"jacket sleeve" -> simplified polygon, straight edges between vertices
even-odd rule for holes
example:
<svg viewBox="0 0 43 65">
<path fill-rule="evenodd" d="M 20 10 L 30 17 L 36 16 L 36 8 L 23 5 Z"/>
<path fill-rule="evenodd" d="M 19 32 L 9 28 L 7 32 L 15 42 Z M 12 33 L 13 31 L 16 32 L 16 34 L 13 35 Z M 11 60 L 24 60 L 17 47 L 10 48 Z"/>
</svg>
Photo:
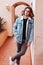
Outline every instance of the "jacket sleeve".
<svg viewBox="0 0 43 65">
<path fill-rule="evenodd" d="M 17 35 L 18 31 L 17 33 L 18 22 L 18 18 L 17 18 L 13 26 L 13 34 L 16 35 Z"/>
<path fill-rule="evenodd" d="M 27 42 L 31 43 L 33 41 L 34 37 L 34 19 L 33 21 L 31 31 L 29 41 Z"/>
</svg>

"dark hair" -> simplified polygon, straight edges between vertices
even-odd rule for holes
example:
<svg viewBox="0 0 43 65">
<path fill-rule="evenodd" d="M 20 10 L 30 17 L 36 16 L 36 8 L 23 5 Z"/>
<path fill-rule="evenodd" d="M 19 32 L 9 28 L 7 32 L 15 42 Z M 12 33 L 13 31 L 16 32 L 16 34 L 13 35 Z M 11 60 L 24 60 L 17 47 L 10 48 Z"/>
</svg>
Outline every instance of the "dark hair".
<svg viewBox="0 0 43 65">
<path fill-rule="evenodd" d="M 26 9 L 29 9 L 30 11 L 30 15 L 29 15 L 32 19 L 34 16 L 34 14 L 32 8 L 29 6 L 25 8 L 24 11 L 24 13 Z"/>
</svg>

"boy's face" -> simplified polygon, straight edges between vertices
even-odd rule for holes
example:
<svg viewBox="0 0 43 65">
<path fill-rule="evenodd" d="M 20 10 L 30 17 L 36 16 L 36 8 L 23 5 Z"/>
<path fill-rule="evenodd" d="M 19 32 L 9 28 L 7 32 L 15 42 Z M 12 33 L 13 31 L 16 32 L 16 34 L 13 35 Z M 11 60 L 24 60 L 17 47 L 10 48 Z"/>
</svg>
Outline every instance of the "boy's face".
<svg viewBox="0 0 43 65">
<path fill-rule="evenodd" d="M 27 8 L 25 11 L 25 16 L 28 16 L 29 18 L 30 10 Z"/>
</svg>

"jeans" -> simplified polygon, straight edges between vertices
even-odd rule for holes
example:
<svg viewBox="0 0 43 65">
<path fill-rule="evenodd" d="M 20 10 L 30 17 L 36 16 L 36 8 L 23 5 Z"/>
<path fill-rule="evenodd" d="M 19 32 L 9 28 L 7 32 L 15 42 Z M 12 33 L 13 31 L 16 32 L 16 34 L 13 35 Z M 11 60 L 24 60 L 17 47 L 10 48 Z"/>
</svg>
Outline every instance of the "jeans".
<svg viewBox="0 0 43 65">
<path fill-rule="evenodd" d="M 27 49 L 27 42 L 26 44 L 25 40 L 23 40 L 22 44 L 17 43 L 17 53 L 13 58 L 12 56 L 12 60 L 13 62 L 16 58 L 16 63 L 19 65 L 20 63 L 21 55 L 22 57 L 25 53 Z"/>
</svg>

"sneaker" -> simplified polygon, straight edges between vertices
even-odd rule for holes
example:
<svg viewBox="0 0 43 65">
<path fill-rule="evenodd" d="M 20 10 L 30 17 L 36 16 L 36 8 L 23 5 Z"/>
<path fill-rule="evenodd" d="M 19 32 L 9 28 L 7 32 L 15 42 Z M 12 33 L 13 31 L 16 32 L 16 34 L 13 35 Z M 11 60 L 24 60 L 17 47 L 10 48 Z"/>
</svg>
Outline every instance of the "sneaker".
<svg viewBox="0 0 43 65">
<path fill-rule="evenodd" d="M 11 61 L 12 57 L 9 58 L 10 64 L 11 65 L 13 65 L 13 61 L 12 60 Z"/>
<path fill-rule="evenodd" d="M 15 65 L 18 65 L 16 62 Z"/>
</svg>

